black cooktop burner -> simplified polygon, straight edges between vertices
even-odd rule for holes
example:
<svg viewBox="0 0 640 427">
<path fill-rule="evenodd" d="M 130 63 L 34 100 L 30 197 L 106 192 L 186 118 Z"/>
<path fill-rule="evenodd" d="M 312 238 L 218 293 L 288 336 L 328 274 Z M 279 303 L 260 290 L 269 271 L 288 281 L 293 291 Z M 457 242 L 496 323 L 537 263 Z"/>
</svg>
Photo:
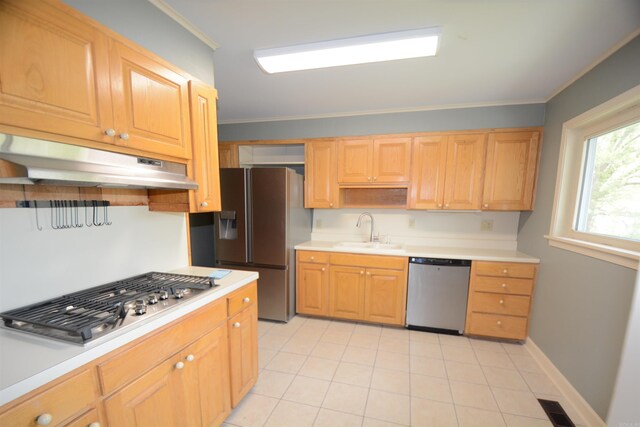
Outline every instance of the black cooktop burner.
<svg viewBox="0 0 640 427">
<path fill-rule="evenodd" d="M 114 282 L 5 312 L 0 314 L 6 327 L 75 343 L 82 344 L 117 329 L 169 308 L 202 292 L 212 288 L 210 280 L 206 277 L 154 272 L 144 274 Z M 133 312 L 132 306 L 146 305 L 147 300 L 153 309 Z M 165 298 L 159 301 L 158 296 L 163 294 Z"/>
</svg>

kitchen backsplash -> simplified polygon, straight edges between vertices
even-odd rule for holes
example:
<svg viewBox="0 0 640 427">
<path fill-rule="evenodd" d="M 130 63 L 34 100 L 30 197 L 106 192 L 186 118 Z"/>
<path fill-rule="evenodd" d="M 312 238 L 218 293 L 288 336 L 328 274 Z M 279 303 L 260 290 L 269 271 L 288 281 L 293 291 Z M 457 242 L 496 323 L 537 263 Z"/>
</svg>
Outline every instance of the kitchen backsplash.
<svg viewBox="0 0 640 427">
<path fill-rule="evenodd" d="M 425 246 L 464 247 L 515 250 L 517 246 L 517 235 L 520 212 L 447 212 L 377 209 L 314 209 L 312 240 L 327 241 L 363 241 L 369 238 L 370 225 L 368 218 L 363 218 L 362 226 L 358 229 L 355 225 L 360 214 L 366 211 L 374 215 L 375 229 L 382 236 L 388 236 L 391 242 Z"/>
<path fill-rule="evenodd" d="M 34 209 L 0 209 L 0 311 L 38 302 L 53 297 L 150 271 L 164 271 L 186 266 L 188 262 L 185 214 L 149 212 L 146 206 L 135 207 L 110 207 L 109 214 L 110 226 L 92 227 L 85 226 L 78 229 L 54 230 L 49 227 L 49 209 L 39 209 L 40 223 L 43 227 L 42 232 L 36 229 Z"/>
</svg>

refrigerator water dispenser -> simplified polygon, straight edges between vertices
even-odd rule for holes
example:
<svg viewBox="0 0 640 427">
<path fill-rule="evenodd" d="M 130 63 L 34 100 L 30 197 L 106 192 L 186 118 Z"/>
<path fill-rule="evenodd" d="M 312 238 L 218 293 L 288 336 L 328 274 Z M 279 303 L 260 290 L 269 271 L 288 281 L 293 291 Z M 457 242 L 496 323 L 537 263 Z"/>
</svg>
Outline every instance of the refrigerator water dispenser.
<svg viewBox="0 0 640 427">
<path fill-rule="evenodd" d="M 236 217 L 236 211 L 221 211 L 218 216 L 219 228 L 219 238 L 225 240 L 234 240 L 238 238 L 238 233 Z"/>
</svg>

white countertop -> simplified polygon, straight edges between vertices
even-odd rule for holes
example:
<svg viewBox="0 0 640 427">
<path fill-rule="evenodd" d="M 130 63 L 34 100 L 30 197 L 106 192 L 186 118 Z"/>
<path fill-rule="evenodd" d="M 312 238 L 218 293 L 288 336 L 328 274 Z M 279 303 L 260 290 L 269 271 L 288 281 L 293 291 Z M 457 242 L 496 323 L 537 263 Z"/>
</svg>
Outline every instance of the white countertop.
<svg viewBox="0 0 640 427">
<path fill-rule="evenodd" d="M 383 250 L 352 248 L 338 247 L 335 246 L 337 242 L 323 241 L 309 241 L 295 246 L 295 250 L 325 251 L 377 255 L 396 256 L 438 258 L 504 262 L 539 263 L 539 259 L 515 250 L 507 250 L 474 248 L 435 247 L 412 245 L 405 245 L 401 250 Z"/>
<path fill-rule="evenodd" d="M 146 321 L 141 321 L 84 345 L 66 343 L 5 328 L 0 328 L 0 406 L 116 349 L 161 327 L 257 279 L 259 273 L 247 271 L 233 270 L 230 274 L 216 282 L 220 286 L 162 312 Z M 186 267 L 171 271 L 172 273 L 202 276 L 207 276 L 217 269 L 201 267 Z"/>
</svg>

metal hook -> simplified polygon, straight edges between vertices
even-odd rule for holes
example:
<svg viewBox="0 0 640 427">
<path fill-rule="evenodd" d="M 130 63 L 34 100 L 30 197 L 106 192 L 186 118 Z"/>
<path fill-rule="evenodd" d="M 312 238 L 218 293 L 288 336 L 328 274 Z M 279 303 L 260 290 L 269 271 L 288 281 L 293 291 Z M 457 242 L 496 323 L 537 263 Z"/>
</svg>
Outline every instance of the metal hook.
<svg viewBox="0 0 640 427">
<path fill-rule="evenodd" d="M 103 222 L 101 223 L 98 221 L 99 217 L 99 210 L 97 209 L 98 205 L 97 201 L 93 200 L 95 201 L 92 201 L 93 209 L 93 225 L 97 226 L 101 226 L 105 223 Z"/>
<path fill-rule="evenodd" d="M 85 211 L 85 224 L 89 227 L 93 226 L 92 222 L 90 221 L 88 221 L 88 202 L 86 202 L 84 203 Z"/>
<path fill-rule="evenodd" d="M 83 226 L 82 222 L 79 219 L 79 203 L 78 201 L 74 201 L 74 208 L 76 217 L 75 226 L 77 228 L 82 228 Z"/>
<path fill-rule="evenodd" d="M 58 201 L 54 200 L 50 200 L 51 208 L 51 219 L 52 223 L 51 224 L 52 228 L 57 230 L 60 229 L 59 214 L 58 205 Z M 55 218 L 55 226 L 54 223 L 54 216 Z"/>
<path fill-rule="evenodd" d="M 49 200 L 50 207 L 51 209 L 50 213 L 51 227 L 53 229 L 55 229 L 54 222 L 54 216 L 53 201 L 51 200 Z"/>
<path fill-rule="evenodd" d="M 38 205 L 36 200 L 34 200 L 35 211 L 36 221 L 37 230 L 42 231 L 42 228 L 39 223 L 38 209 Z"/>
<path fill-rule="evenodd" d="M 108 206 L 106 202 L 104 205 L 104 224 L 106 224 L 108 226 L 112 225 L 112 221 L 111 223 L 108 219 Z"/>
</svg>

